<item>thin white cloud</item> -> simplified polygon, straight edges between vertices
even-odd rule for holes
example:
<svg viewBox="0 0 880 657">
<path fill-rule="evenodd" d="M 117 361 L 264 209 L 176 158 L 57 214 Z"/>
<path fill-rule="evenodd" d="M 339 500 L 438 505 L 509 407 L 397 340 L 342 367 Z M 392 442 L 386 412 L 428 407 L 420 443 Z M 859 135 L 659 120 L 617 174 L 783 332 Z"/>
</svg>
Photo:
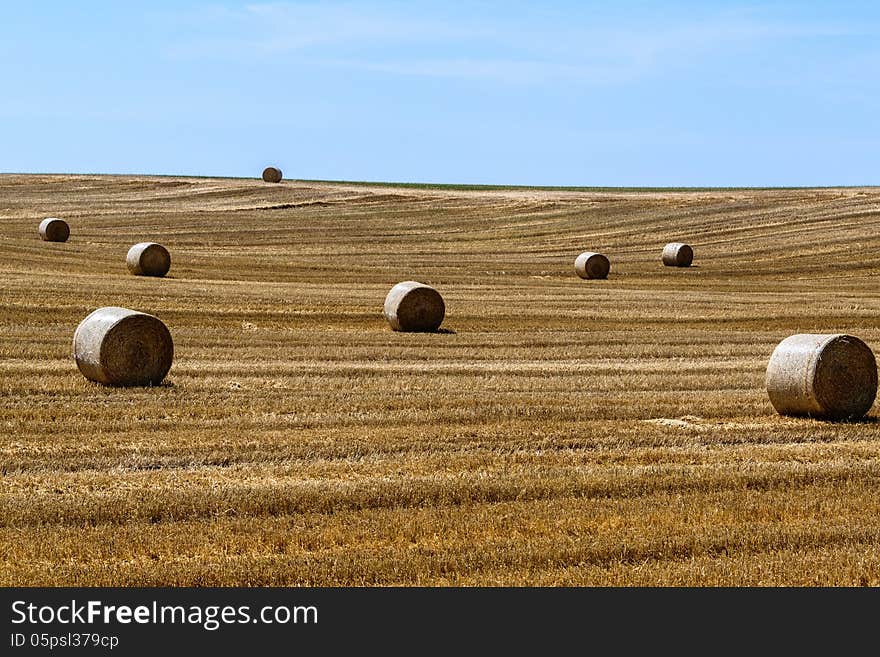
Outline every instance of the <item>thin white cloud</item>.
<svg viewBox="0 0 880 657">
<path fill-rule="evenodd" d="M 170 46 L 166 52 L 177 57 L 222 57 L 251 53 L 294 53 L 329 46 L 399 45 L 469 41 L 486 37 L 489 33 L 484 28 L 476 28 L 445 20 L 409 14 L 391 13 L 362 5 L 345 3 L 299 4 L 275 3 L 248 5 L 239 10 L 219 9 L 198 16 L 200 32 L 210 32 L 212 28 L 220 32 L 220 36 L 200 37 Z"/>
<path fill-rule="evenodd" d="M 878 27 L 804 19 L 799 21 L 757 10 L 739 9 L 692 16 L 614 13 L 607 9 L 603 15 L 577 19 L 532 8 L 533 16 L 501 11 L 492 16 L 472 17 L 466 8 L 458 9 L 458 18 L 449 10 L 428 12 L 409 5 L 389 5 L 334 3 L 258 3 L 236 10 L 220 9 L 202 17 L 201 31 L 211 37 L 196 37 L 169 46 L 165 53 L 175 58 L 245 60 L 255 57 L 286 57 L 289 61 L 393 75 L 492 80 L 507 83 L 531 83 L 555 78 L 598 84 L 622 82 L 738 48 L 794 40 L 876 35 Z"/>
<path fill-rule="evenodd" d="M 493 80 L 510 84 L 521 84 L 551 81 L 587 79 L 597 82 L 612 82 L 621 80 L 621 71 L 619 67 L 576 66 L 551 62 L 507 59 L 467 58 L 451 59 L 419 59 L 411 61 L 377 60 L 324 60 L 316 62 L 323 66 L 393 75 L 433 78 L 445 78 L 467 80 Z"/>
</svg>

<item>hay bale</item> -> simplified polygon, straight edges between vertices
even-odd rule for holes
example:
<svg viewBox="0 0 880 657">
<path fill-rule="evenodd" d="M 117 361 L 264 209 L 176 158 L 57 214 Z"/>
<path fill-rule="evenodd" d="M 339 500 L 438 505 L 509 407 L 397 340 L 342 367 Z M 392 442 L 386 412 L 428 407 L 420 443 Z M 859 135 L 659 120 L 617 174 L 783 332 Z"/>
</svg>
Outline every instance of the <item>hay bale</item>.
<svg viewBox="0 0 880 657">
<path fill-rule="evenodd" d="M 170 254 L 164 246 L 153 242 L 142 242 L 132 246 L 127 253 L 126 262 L 129 271 L 135 275 L 163 277 L 170 270 L 171 260 Z"/>
<path fill-rule="evenodd" d="M 766 387 L 771 403 L 777 412 L 783 415 L 802 415 L 827 419 L 859 419 L 870 409 L 876 397 L 878 382 L 877 366 L 873 352 L 862 340 L 846 334 L 795 334 L 781 341 L 771 354 L 766 373 Z"/>
<path fill-rule="evenodd" d="M 688 267 L 692 264 L 693 258 L 693 250 L 688 244 L 677 243 L 668 243 L 664 248 L 662 254 L 662 261 L 664 265 L 675 267 Z"/>
<path fill-rule="evenodd" d="M 73 344 L 74 358 L 80 371 L 87 379 L 111 386 L 138 386 L 157 385 L 163 380 L 171 367 L 173 356 L 173 343 L 171 335 L 165 324 L 155 316 L 119 307 L 102 307 L 89 314 L 78 326 L 74 333 Z"/>
<path fill-rule="evenodd" d="M 47 217 L 39 225 L 38 231 L 42 240 L 54 242 L 66 242 L 69 237 L 70 232 L 68 224 L 62 219 L 51 217 Z"/>
<path fill-rule="evenodd" d="M 584 252 L 577 257 L 574 265 L 576 273 L 583 279 L 603 279 L 607 278 L 610 268 L 610 263 L 608 258 L 600 253 L 590 252 Z"/>
<path fill-rule="evenodd" d="M 266 182 L 275 183 L 279 183 L 282 179 L 282 174 L 281 170 L 275 167 L 268 167 L 263 170 L 262 179 Z"/>
<path fill-rule="evenodd" d="M 445 313 L 445 304 L 439 292 L 432 287 L 415 281 L 404 281 L 396 285 L 391 289 L 386 297 L 384 305 L 384 315 L 392 330 L 410 332 L 429 332 L 436 331 L 444 319 Z"/>
</svg>

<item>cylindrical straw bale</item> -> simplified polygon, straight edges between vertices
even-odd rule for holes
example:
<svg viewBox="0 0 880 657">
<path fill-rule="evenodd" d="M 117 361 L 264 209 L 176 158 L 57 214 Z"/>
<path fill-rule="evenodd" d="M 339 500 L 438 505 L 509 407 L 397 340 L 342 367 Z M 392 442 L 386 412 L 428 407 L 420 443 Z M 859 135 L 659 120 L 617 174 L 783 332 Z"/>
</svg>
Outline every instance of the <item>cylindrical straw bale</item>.
<svg viewBox="0 0 880 657">
<path fill-rule="evenodd" d="M 875 400 L 878 383 L 877 365 L 873 351 L 859 338 L 843 334 L 795 334 L 781 341 L 771 354 L 766 373 L 766 387 L 771 403 L 777 412 L 783 415 L 807 416 L 831 420 L 858 419 L 866 414 Z"/>
<path fill-rule="evenodd" d="M 610 268 L 610 263 L 608 258 L 600 253 L 590 252 L 584 252 L 577 257 L 574 265 L 576 273 L 583 279 L 602 279 L 607 278 Z"/>
<path fill-rule="evenodd" d="M 276 183 L 280 182 L 282 179 L 282 171 L 275 167 L 269 167 L 265 168 L 262 174 L 262 178 L 265 182 Z"/>
<path fill-rule="evenodd" d="M 689 245 L 675 242 L 667 244 L 662 251 L 662 261 L 664 265 L 675 267 L 688 267 L 692 264 L 693 258 L 693 250 Z"/>
<path fill-rule="evenodd" d="M 150 242 L 141 242 L 132 246 L 127 253 L 126 262 L 129 271 L 134 275 L 162 277 L 169 271 L 171 263 L 171 256 L 167 249 L 158 243 Z"/>
<path fill-rule="evenodd" d="M 39 225 L 38 231 L 42 240 L 56 242 L 64 242 L 68 239 L 70 232 L 68 224 L 62 219 L 51 217 L 47 217 Z"/>
<path fill-rule="evenodd" d="M 74 334 L 73 343 L 74 357 L 79 370 L 87 379 L 111 386 L 137 386 L 158 385 L 164 378 L 171 367 L 173 356 L 173 343 L 171 335 L 165 324 L 155 316 L 119 307 L 98 308 L 81 321 Z"/>
<path fill-rule="evenodd" d="M 384 315 L 391 328 L 396 331 L 415 332 L 435 332 L 445 317 L 445 304 L 439 292 L 432 287 L 415 281 L 404 281 L 396 285 L 391 289 L 386 297 L 384 305 Z"/>
</svg>

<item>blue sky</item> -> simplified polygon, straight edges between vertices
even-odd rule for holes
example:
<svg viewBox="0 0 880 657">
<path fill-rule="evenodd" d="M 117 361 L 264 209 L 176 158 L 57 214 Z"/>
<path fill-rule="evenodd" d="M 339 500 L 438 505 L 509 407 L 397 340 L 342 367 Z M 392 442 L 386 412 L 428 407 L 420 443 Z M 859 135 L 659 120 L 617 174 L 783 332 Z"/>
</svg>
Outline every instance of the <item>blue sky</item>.
<svg viewBox="0 0 880 657">
<path fill-rule="evenodd" d="M 880 184 L 880 3 L 770 2 L 459 2 L 46 2 L 0 4 L 0 171 L 258 176 L 264 165 L 279 165 L 286 178 L 491 184 L 637 186 L 791 186 Z"/>
</svg>

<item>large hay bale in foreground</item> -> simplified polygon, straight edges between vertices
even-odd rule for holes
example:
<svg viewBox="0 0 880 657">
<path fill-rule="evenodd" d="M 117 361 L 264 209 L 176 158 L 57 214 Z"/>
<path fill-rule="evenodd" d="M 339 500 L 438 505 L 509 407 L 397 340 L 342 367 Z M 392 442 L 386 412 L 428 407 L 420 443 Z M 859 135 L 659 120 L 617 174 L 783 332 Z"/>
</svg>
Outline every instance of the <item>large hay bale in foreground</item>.
<svg viewBox="0 0 880 657">
<path fill-rule="evenodd" d="M 173 343 L 171 335 L 165 324 L 155 316 L 119 307 L 98 308 L 86 317 L 78 326 L 74 334 L 73 343 L 74 357 L 79 370 L 88 379 L 110 386 L 138 386 L 157 385 L 163 380 L 171 367 L 173 356 Z"/>
<path fill-rule="evenodd" d="M 773 407 L 782 415 L 808 416 L 832 420 L 861 418 L 871 407 L 877 394 L 878 378 L 876 361 L 872 350 L 860 339 L 846 334 L 795 334 L 780 342 L 771 355 L 766 372 L 766 388 Z"/>
<path fill-rule="evenodd" d="M 135 275 L 162 277 L 169 271 L 171 263 L 171 256 L 167 249 L 158 243 L 150 242 L 142 242 L 132 246 L 127 253 L 126 262 L 129 271 Z"/>
<path fill-rule="evenodd" d="M 66 242 L 70 234 L 70 230 L 68 224 L 62 219 L 51 217 L 46 217 L 39 225 L 38 232 L 42 240 L 54 242 Z"/>
<path fill-rule="evenodd" d="M 583 279 L 603 279 L 607 278 L 610 268 L 610 263 L 608 258 L 600 253 L 590 252 L 584 252 L 577 257 L 574 265 L 576 273 Z"/>
<path fill-rule="evenodd" d="M 662 261 L 664 265 L 675 267 L 688 267 L 692 264 L 693 258 L 693 250 L 688 244 L 674 242 L 676 243 L 668 243 L 664 248 L 662 254 Z"/>
<path fill-rule="evenodd" d="M 432 332 L 438 329 L 445 316 L 445 303 L 437 290 L 427 285 L 414 281 L 404 281 L 396 285 L 391 289 L 386 297 L 384 305 L 384 315 L 390 326 L 394 331 L 417 332 Z"/>
<path fill-rule="evenodd" d="M 279 183 L 282 179 L 282 171 L 275 167 L 269 167 L 265 168 L 262 174 L 262 179 L 266 182 L 275 183 Z"/>
</svg>

